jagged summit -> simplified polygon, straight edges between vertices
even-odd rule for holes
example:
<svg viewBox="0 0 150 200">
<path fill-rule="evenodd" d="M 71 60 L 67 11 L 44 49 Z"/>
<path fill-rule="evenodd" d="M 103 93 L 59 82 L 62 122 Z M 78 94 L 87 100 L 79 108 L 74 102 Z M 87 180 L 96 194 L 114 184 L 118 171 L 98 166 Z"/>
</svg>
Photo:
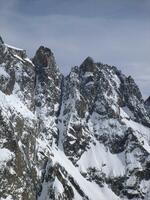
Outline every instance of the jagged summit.
<svg viewBox="0 0 150 200">
<path fill-rule="evenodd" d="M 42 46 L 40 46 L 36 52 L 36 53 L 33 59 L 33 62 L 36 66 L 43 67 L 51 66 L 55 65 L 55 60 L 54 56 L 52 52 L 49 48 Z"/>
<path fill-rule="evenodd" d="M 49 47 L 40 46 L 36 52 L 37 57 L 38 56 L 47 55 L 47 57 L 49 57 L 54 56 L 51 50 L 52 49 L 47 48 Z"/>
<path fill-rule="evenodd" d="M 114 67 L 94 62 L 92 58 L 88 57 L 79 67 L 74 67 L 68 76 L 63 77 L 56 64 L 54 56 L 51 50 L 46 47 L 42 46 L 38 49 L 33 59 L 33 63 L 26 57 L 20 56 L 21 51 L 8 45 L 4 44 L 0 50 L 0 163 L 0 200 L 8 200 L 101 200 L 149 200 L 150 198 L 150 128 L 150 118 L 145 108 L 139 88 L 131 77 L 127 77 Z"/>
<path fill-rule="evenodd" d="M 90 64 L 88 65 L 92 64 L 90 65 L 94 64 L 94 59 L 92 57 L 88 56 L 83 62 L 81 65 L 86 64 Z"/>
<path fill-rule="evenodd" d="M 92 58 L 88 56 L 83 62 L 80 66 L 80 69 L 84 72 L 93 72 L 95 67 L 95 64 L 93 58 Z"/>
<path fill-rule="evenodd" d="M 0 37 L 0 62 L 1 63 L 5 61 L 5 59 L 7 60 L 9 59 L 10 61 L 14 58 L 23 62 L 30 62 L 30 64 L 32 63 L 30 59 L 27 57 L 26 50 L 15 47 L 11 45 L 9 45 L 5 43 L 4 42 L 2 38 Z"/>
</svg>

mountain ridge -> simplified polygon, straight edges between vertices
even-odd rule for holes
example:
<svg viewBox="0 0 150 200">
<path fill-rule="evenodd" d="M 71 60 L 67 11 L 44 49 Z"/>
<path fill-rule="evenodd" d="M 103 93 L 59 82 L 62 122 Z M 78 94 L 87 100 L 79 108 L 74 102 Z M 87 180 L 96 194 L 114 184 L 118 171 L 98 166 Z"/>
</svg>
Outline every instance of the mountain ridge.
<svg viewBox="0 0 150 200">
<path fill-rule="evenodd" d="M 149 106 L 144 102 L 141 92 L 131 76 L 127 77 L 123 74 L 115 67 L 100 63 L 95 63 L 91 57 L 87 57 L 80 66 L 73 67 L 67 76 L 62 75 L 56 63 L 54 55 L 50 49 L 41 45 L 35 55 L 32 61 L 28 58 L 25 51 L 5 44 L 1 41 L 0 48 L 0 156 L 0 170 L 0 199 L 5 200 L 61 200 L 120 200 L 129 199 L 138 200 L 149 200 L 150 196 L 149 190 L 150 178 L 150 127 Z"/>
</svg>

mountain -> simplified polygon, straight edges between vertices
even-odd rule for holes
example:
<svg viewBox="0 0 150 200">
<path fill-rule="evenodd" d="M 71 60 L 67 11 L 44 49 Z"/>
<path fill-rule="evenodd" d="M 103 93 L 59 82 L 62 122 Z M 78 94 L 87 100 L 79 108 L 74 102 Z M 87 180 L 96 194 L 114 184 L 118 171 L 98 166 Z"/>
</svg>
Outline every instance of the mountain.
<svg viewBox="0 0 150 200">
<path fill-rule="evenodd" d="M 149 100 L 145 102 L 138 87 L 131 76 L 127 77 L 115 67 L 100 63 L 96 63 L 91 57 L 87 57 L 81 65 L 73 67 L 70 73 L 65 78 L 60 72 L 55 60 L 53 53 L 50 49 L 43 46 L 39 47 L 33 59 L 29 59 L 25 51 L 5 44 L 0 37 L 0 199 L 3 200 L 113 200 L 150 200 L 150 129 Z"/>
</svg>

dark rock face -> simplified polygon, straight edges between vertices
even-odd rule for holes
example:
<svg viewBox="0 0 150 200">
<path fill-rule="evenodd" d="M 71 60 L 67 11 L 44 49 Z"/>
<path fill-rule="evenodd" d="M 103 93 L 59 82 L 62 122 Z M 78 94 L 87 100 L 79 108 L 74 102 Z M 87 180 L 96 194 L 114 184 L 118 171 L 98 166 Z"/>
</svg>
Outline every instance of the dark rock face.
<svg viewBox="0 0 150 200">
<path fill-rule="evenodd" d="M 1 36 L 0 37 L 0 44 L 4 44 L 4 43 Z"/>
<path fill-rule="evenodd" d="M 83 73 L 88 72 L 93 72 L 95 70 L 96 64 L 95 64 L 93 59 L 91 57 L 87 57 L 81 65 L 80 68 L 81 69 Z"/>
<path fill-rule="evenodd" d="M 42 46 L 37 50 L 35 57 L 33 59 L 33 63 L 35 64 L 36 68 L 35 67 L 36 73 L 36 97 L 37 97 L 36 102 L 37 106 L 42 106 L 47 104 L 47 106 L 52 110 L 47 113 L 48 114 L 52 115 L 55 113 L 59 110 L 59 106 L 58 104 L 58 109 L 55 109 L 54 106 L 60 102 L 61 91 L 61 87 L 62 75 L 61 75 L 57 66 L 55 62 L 55 59 L 51 50 Z M 42 99 L 38 96 L 40 96 L 43 95 Z M 40 93 L 39 91 L 40 89 Z"/>
<path fill-rule="evenodd" d="M 149 187 L 150 181 L 150 142 L 149 138 L 150 132 L 150 117 L 149 113 L 150 97 L 144 102 L 140 91 L 133 79 L 122 74 L 116 67 L 105 65 L 101 63 L 95 63 L 93 59 L 88 56 L 80 66 L 73 67 L 69 75 L 65 77 L 61 74 L 58 68 L 52 51 L 48 48 L 40 46 L 31 62 L 27 56 L 25 51 L 17 48 L 6 45 L 0 37 L 0 186 L 0 199 L 23 200 L 95 200 L 120 200 L 118 199 L 146 200 L 150 199 Z"/>
<path fill-rule="evenodd" d="M 149 115 L 150 115 L 150 96 L 149 96 L 144 103 L 146 109 Z"/>
<path fill-rule="evenodd" d="M 39 130 L 42 134 L 47 135 L 49 142 L 51 141 L 51 143 L 52 143 L 54 139 L 57 144 L 58 142 L 58 129 L 56 126 L 57 121 L 56 117 L 58 114 L 60 109 L 61 101 L 61 91 L 62 79 L 63 77 L 59 71 L 59 70 L 56 64 L 55 59 L 51 50 L 45 47 L 41 46 L 37 51 L 34 58 L 33 57 L 33 62 L 35 66 L 36 75 L 35 78 L 35 111 L 38 117 L 39 123 Z M 53 124 L 53 127 L 50 126 Z"/>
<path fill-rule="evenodd" d="M 142 123 L 148 126 L 150 122 L 149 121 L 149 116 L 148 116 L 146 111 L 144 107 L 144 104 L 141 93 L 138 87 L 135 83 L 132 77 L 130 75 L 129 77 L 122 79 L 121 92 L 122 90 L 124 94 L 123 100 L 124 98 L 124 104 L 126 104 L 134 114 L 135 117 L 137 121 Z"/>
</svg>

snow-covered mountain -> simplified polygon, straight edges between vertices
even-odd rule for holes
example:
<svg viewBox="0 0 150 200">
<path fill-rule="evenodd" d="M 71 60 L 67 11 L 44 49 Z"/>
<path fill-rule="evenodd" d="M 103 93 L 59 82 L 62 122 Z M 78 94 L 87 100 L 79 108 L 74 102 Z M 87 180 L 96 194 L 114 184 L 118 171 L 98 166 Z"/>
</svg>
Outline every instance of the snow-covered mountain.
<svg viewBox="0 0 150 200">
<path fill-rule="evenodd" d="M 32 61 L 27 56 L 25 51 L 5 44 L 0 37 L 0 199 L 3 200 L 117 200 L 150 200 L 150 119 L 149 115 L 150 105 L 150 101 L 144 102 L 140 91 L 131 76 L 127 77 L 119 71 L 116 67 L 94 62 L 92 58 L 88 57 L 80 66 L 72 68 L 70 74 L 65 77 L 61 74 L 56 64 L 54 56 L 51 50 L 42 46 L 37 51 Z"/>
</svg>

